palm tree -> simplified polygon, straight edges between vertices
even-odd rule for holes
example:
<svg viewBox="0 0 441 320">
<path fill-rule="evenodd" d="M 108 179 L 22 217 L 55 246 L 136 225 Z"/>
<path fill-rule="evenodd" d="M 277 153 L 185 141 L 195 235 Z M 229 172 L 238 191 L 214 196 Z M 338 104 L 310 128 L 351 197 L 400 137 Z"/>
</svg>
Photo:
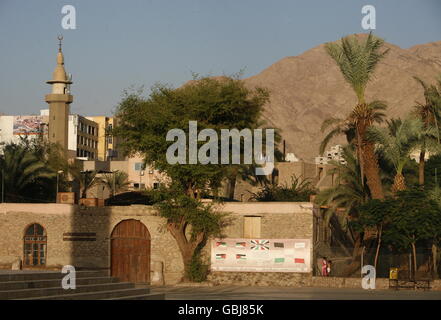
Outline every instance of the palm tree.
<svg viewBox="0 0 441 320">
<path fill-rule="evenodd" d="M 410 155 L 417 145 L 420 140 L 421 142 L 421 137 L 426 131 L 423 130 L 423 124 L 421 120 L 413 118 L 403 120 L 399 119 L 393 119 L 387 122 L 387 128 L 381 128 L 371 127 L 368 132 L 368 138 L 373 142 L 377 143 L 378 150 L 383 156 L 387 160 L 394 166 L 395 171 L 394 182 L 392 186 L 392 192 L 395 193 L 406 189 L 405 179 L 403 173 L 403 168 L 410 159 Z"/>
<path fill-rule="evenodd" d="M 81 165 L 78 164 L 78 163 L 74 163 L 69 166 L 69 172 L 72 177 L 79 183 L 80 189 L 81 198 L 86 198 L 87 196 L 87 191 L 100 182 L 98 178 L 97 177 L 97 171 L 93 170 L 82 171 L 81 169 Z"/>
<path fill-rule="evenodd" d="M 431 135 L 423 135 L 420 144 L 419 167 L 419 184 L 424 185 L 425 155 L 427 151 L 438 151 L 440 143 L 440 137 L 439 124 L 441 117 L 441 78 L 438 82 L 438 88 L 434 85 L 427 85 L 424 81 L 417 77 L 414 77 L 417 82 L 420 83 L 424 90 L 425 104 L 419 103 L 414 107 L 414 113 L 423 123 L 424 129 L 436 128 L 436 132 L 435 136 Z"/>
<path fill-rule="evenodd" d="M 20 144 L 10 143 L 3 146 L 3 155 L 0 156 L 0 167 L 4 175 L 4 192 L 7 198 L 15 201 L 26 198 L 26 188 L 51 179 L 55 177 L 55 172 L 48 167 L 33 154 L 26 145 Z"/>
<path fill-rule="evenodd" d="M 321 127 L 321 131 L 324 132 L 330 128 L 330 130 L 322 141 L 319 148 L 319 154 L 323 154 L 330 141 L 334 138 L 339 135 L 345 135 L 347 143 L 350 144 L 355 145 L 355 141 L 356 133 L 355 128 L 352 123 L 348 123 L 347 119 L 343 119 L 332 117 L 324 120 Z"/>
<path fill-rule="evenodd" d="M 368 185 L 373 199 L 383 199 L 384 195 L 380 177 L 378 161 L 375 152 L 374 144 L 366 140 L 366 133 L 368 129 L 373 123 L 381 121 L 384 114 L 381 112 L 387 107 L 384 103 L 380 101 L 367 102 L 365 98 L 365 91 L 368 83 L 379 62 L 386 54 L 389 50 L 379 51 L 385 42 L 382 39 L 375 37 L 370 33 L 364 42 L 359 42 L 356 35 L 342 38 L 340 43 L 327 43 L 326 48 L 327 52 L 339 67 L 344 79 L 348 82 L 355 92 L 357 99 L 357 104 L 343 122 L 345 128 L 349 128 L 353 127 L 355 130 L 355 143 L 362 173 L 362 177 L 366 176 Z M 337 129 L 334 134 L 340 133 Z"/>
<path fill-rule="evenodd" d="M 127 190 L 128 185 L 130 184 L 128 180 L 128 175 L 126 172 L 120 171 L 115 171 L 112 173 L 105 173 L 100 177 L 99 181 L 105 185 L 110 191 L 112 195 L 113 196 L 119 192 Z"/>
</svg>

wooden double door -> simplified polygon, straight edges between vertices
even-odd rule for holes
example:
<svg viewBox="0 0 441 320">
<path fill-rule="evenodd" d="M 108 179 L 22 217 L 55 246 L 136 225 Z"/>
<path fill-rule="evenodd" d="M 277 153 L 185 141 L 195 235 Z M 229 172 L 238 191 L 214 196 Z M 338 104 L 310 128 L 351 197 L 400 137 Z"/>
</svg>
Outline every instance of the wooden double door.
<svg viewBox="0 0 441 320">
<path fill-rule="evenodd" d="M 118 278 L 123 282 L 146 283 L 150 283 L 150 235 L 146 226 L 138 220 L 131 219 L 124 220 L 115 226 L 111 236 L 111 275 Z"/>
</svg>

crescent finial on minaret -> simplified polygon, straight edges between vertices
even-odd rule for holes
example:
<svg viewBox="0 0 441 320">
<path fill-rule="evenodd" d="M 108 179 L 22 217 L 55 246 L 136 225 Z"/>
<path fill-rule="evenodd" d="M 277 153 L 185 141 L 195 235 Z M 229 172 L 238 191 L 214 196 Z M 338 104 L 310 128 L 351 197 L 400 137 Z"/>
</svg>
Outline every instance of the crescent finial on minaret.
<svg viewBox="0 0 441 320">
<path fill-rule="evenodd" d="M 59 41 L 59 52 L 61 52 L 62 43 L 63 37 L 60 33 L 60 36 L 59 34 L 57 38 Z"/>
</svg>

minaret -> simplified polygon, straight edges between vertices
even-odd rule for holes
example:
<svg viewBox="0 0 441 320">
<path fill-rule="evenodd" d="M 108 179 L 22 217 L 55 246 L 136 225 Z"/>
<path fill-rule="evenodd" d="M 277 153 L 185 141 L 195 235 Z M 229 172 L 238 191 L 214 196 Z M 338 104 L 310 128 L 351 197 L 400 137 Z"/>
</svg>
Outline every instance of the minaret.
<svg viewBox="0 0 441 320">
<path fill-rule="evenodd" d="M 64 67 L 64 59 L 62 51 L 62 44 L 63 36 L 58 36 L 59 44 L 59 48 L 57 56 L 57 65 L 53 73 L 52 80 L 45 82 L 52 85 L 52 92 L 46 95 L 45 99 L 49 106 L 49 126 L 48 130 L 49 142 L 54 143 L 59 143 L 65 152 L 66 157 L 67 156 L 68 144 L 68 129 L 69 107 L 73 100 L 73 96 L 70 94 L 69 86 L 72 82 L 67 76 Z"/>
</svg>

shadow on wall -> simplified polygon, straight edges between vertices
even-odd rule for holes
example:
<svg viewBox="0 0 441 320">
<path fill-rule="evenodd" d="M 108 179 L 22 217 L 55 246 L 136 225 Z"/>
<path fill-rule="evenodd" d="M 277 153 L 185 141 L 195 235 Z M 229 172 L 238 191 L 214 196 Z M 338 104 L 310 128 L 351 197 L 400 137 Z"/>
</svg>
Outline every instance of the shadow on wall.
<svg viewBox="0 0 441 320">
<path fill-rule="evenodd" d="M 64 241 L 70 241 L 71 245 L 71 261 L 77 270 L 106 270 L 109 275 L 116 277 L 121 281 L 125 282 L 144 283 L 150 283 L 150 265 L 151 237 L 147 226 L 140 221 L 127 216 L 112 213 L 112 207 L 89 207 L 81 208 L 79 207 L 72 216 L 71 221 L 71 233 L 63 235 Z"/>
<path fill-rule="evenodd" d="M 63 233 L 63 241 L 68 241 L 70 246 L 71 258 L 72 265 L 78 270 L 110 270 L 110 208 L 99 208 L 75 206 L 76 210 L 74 210 L 71 216 L 70 227 L 68 232 Z"/>
</svg>

